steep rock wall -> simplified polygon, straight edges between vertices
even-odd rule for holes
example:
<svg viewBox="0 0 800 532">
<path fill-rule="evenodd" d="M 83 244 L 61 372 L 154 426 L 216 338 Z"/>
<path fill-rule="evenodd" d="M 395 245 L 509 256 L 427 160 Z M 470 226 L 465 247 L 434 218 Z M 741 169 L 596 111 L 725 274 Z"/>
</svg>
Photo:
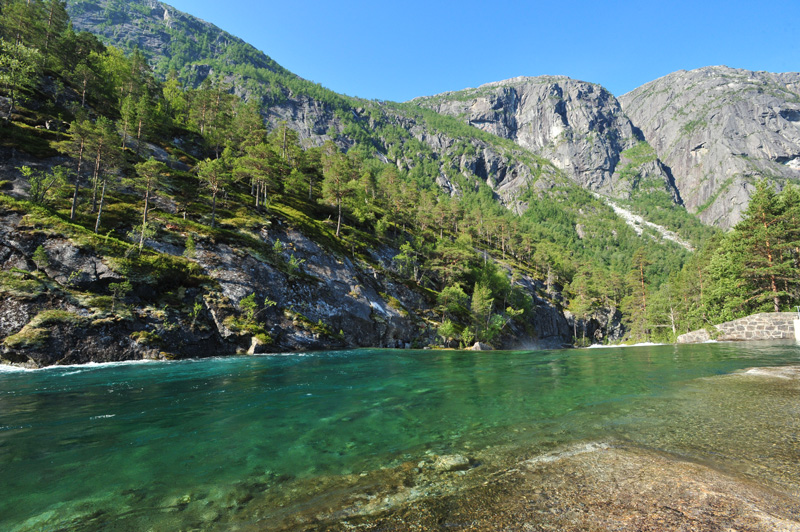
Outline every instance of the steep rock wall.
<svg viewBox="0 0 800 532">
<path fill-rule="evenodd" d="M 707 67 L 696 70 L 676 72 L 647 84 L 619 98 L 625 112 L 671 170 L 686 207 L 707 223 L 729 228 L 739 221 L 754 189 L 753 183 L 760 178 L 768 178 L 781 187 L 786 180 L 800 180 L 800 73 L 776 74 L 733 69 L 725 67 Z"/>
</svg>

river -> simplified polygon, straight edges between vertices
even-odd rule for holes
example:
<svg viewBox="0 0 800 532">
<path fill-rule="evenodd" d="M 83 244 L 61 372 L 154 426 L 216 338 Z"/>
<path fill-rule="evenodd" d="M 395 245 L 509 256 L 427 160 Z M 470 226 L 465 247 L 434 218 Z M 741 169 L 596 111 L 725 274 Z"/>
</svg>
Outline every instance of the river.
<svg viewBox="0 0 800 532">
<path fill-rule="evenodd" d="M 375 516 L 435 500 L 482 486 L 521 462 L 546 463 L 587 450 L 614 448 L 663 453 L 795 497 L 800 490 L 800 382 L 793 371 L 750 369 L 800 366 L 800 347 L 792 343 L 720 343 L 579 350 L 480 352 L 372 350 L 62 367 L 31 371 L 0 368 L 0 529 L 14 531 L 53 530 L 286 530 L 327 529 L 350 518 L 366 524 Z"/>
</svg>

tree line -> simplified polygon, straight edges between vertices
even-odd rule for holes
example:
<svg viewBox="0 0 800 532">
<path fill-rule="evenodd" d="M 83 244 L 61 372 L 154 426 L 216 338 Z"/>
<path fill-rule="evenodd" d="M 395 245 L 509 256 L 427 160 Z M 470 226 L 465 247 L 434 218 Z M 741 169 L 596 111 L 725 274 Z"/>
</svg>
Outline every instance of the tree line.
<svg viewBox="0 0 800 532">
<path fill-rule="evenodd" d="M 760 183 L 744 221 L 728 235 L 714 237 L 696 254 L 637 235 L 599 200 L 574 186 L 564 185 L 549 196 L 530 192 L 523 197 L 528 209 L 521 216 L 500 205 L 487 183 L 462 174 L 459 160 L 477 153 L 472 128 L 429 111 L 396 107 L 418 121 L 458 139 L 445 161 L 409 132 L 387 106 L 360 101 L 369 120 L 352 118 L 344 98 L 336 97 L 333 107 L 342 129 L 331 128 L 324 146 L 308 146 L 286 122 L 267 128 L 261 99 L 242 100 L 221 74 L 187 86 L 176 69 L 159 80 L 141 52 L 135 49 L 129 54 L 71 29 L 63 0 L 1 0 L 0 5 L 1 36 L 0 89 L 9 98 L 5 120 L 13 124 L 21 99 L 39 100 L 40 112 L 61 118 L 66 128 L 57 149 L 72 162 L 46 171 L 22 169 L 30 184 L 30 200 L 64 209 L 70 218 L 101 234 L 118 228 L 105 222 L 109 199 L 135 207 L 137 221 L 128 220 L 128 237 L 139 250 L 157 233 L 149 213 L 158 194 L 172 196 L 184 217 L 215 231 L 239 209 L 258 216 L 271 217 L 279 205 L 293 205 L 330 231 L 345 249 L 367 248 L 369 235 L 398 250 L 388 267 L 395 275 L 435 294 L 435 322 L 443 345 L 495 340 L 510 328 L 529 329 L 538 297 L 572 312 L 576 340 L 585 342 L 585 325 L 603 309 L 620 309 L 630 340 L 668 340 L 683 332 L 757 310 L 786 308 L 797 299 L 797 193 L 791 186 L 779 195 Z M 312 90 L 301 80 L 286 82 L 284 73 L 270 71 L 269 82 L 287 93 Z M 593 238 L 580 238 L 575 229 L 588 215 L 597 232 Z M 538 282 L 535 295 L 523 289 L 517 279 L 525 274 Z M 446 193 L 435 181 L 443 174 L 458 188 Z M 168 160 L 152 157 L 157 148 L 169 152 Z M 661 204 L 650 202 L 647 208 L 664 213 Z M 493 141 L 487 134 L 475 135 L 482 142 Z M 530 156 L 530 167 L 543 163 Z M 328 92 L 315 88 L 324 100 Z"/>
</svg>

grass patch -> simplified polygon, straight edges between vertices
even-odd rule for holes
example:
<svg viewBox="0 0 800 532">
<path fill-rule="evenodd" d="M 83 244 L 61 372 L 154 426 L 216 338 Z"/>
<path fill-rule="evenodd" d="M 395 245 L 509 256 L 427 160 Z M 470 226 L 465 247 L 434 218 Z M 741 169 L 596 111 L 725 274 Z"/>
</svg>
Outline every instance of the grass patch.
<svg viewBox="0 0 800 532">
<path fill-rule="evenodd" d="M 43 311 L 36 315 L 29 323 L 26 327 L 29 326 L 37 328 L 42 327 L 49 327 L 62 324 L 76 326 L 84 324 L 86 319 L 74 313 L 62 310 L 53 309 Z"/>
<path fill-rule="evenodd" d="M 69 325 L 77 327 L 83 325 L 87 320 L 73 313 L 61 310 L 46 310 L 38 314 L 17 333 L 8 337 L 3 341 L 3 345 L 10 349 L 33 349 L 43 347 L 51 337 L 49 328 L 58 325 Z"/>
<path fill-rule="evenodd" d="M 32 327 L 27 325 L 17 333 L 8 337 L 3 341 L 3 345 L 10 349 L 31 349 L 43 347 L 50 338 L 50 331 L 47 329 Z"/>
<path fill-rule="evenodd" d="M 18 298 L 35 298 L 46 291 L 46 285 L 42 282 L 34 277 L 33 274 L 19 270 L 10 270 L 8 271 L 0 271 L 0 294 Z"/>
<path fill-rule="evenodd" d="M 162 338 L 156 332 L 150 331 L 138 331 L 131 334 L 130 338 L 141 345 L 148 347 L 161 347 L 163 343 Z"/>
<path fill-rule="evenodd" d="M 410 314 L 403 304 L 395 297 L 385 293 L 380 293 L 380 296 L 386 301 L 388 306 L 393 309 L 400 313 L 403 317 L 407 317 Z"/>
<path fill-rule="evenodd" d="M 45 129 L 41 129 L 24 124 L 13 122 L 4 126 L 0 125 L 0 146 L 7 148 L 12 148 L 27 153 L 36 158 L 48 158 L 57 156 L 58 152 L 52 147 L 51 143 L 63 140 L 67 137 L 63 134 L 58 132 Z"/>
</svg>

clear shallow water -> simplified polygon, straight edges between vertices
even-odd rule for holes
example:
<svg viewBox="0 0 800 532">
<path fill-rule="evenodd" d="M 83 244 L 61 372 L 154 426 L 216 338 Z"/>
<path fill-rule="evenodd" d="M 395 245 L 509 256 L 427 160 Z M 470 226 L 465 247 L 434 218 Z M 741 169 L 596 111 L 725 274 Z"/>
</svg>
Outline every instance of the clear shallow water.
<svg viewBox="0 0 800 532">
<path fill-rule="evenodd" d="M 535 351 L 492 353 L 370 350 L 302 355 L 243 357 L 195 361 L 58 368 L 30 372 L 0 371 L 0 530 L 69 530 L 111 528 L 122 530 L 191 526 L 228 528 L 244 512 L 246 522 L 268 524 L 275 516 L 310 510 L 321 487 L 371 472 L 429 458 L 431 454 L 464 453 L 487 469 L 495 455 L 531 456 L 580 441 L 621 440 L 727 466 L 740 472 L 793 488 L 791 469 L 799 460 L 797 383 L 734 373 L 745 368 L 800 364 L 800 348 L 792 344 L 706 344 L 689 346 L 657 346 L 596 350 Z"/>
</svg>

